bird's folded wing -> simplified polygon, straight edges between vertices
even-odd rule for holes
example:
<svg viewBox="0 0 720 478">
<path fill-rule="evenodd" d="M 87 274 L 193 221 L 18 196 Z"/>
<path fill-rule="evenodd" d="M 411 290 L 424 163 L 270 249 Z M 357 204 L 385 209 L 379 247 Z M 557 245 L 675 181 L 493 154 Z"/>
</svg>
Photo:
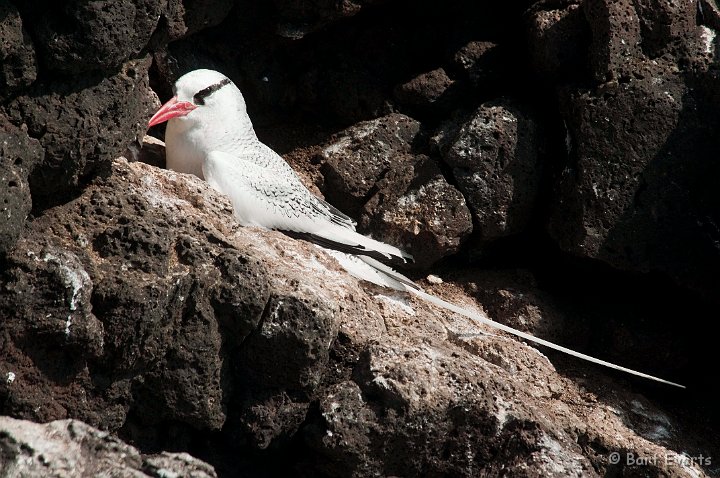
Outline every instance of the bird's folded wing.
<svg viewBox="0 0 720 478">
<path fill-rule="evenodd" d="M 278 171 L 273 171 L 277 176 L 288 178 L 300 183 L 300 180 L 296 173 L 285 161 L 282 157 L 264 143 L 259 142 L 255 145 L 257 155 L 250 159 L 255 165 L 270 169 L 278 168 Z M 327 202 L 313 195 L 309 195 L 311 205 L 319 214 L 336 224 L 354 230 L 357 222 Z"/>
<path fill-rule="evenodd" d="M 254 225 L 274 229 L 304 230 L 313 228 L 316 221 L 324 219 L 319 213 L 314 211 L 302 187 L 289 180 L 287 175 L 275 173 L 267 168 L 255 164 L 252 159 L 217 151 L 213 151 L 207 155 L 203 165 L 203 173 L 205 178 L 212 187 L 230 198 L 237 218 L 242 225 Z"/>
<path fill-rule="evenodd" d="M 358 234 L 346 221 L 309 192 L 296 176 L 279 173 L 257 164 L 252 159 L 217 151 L 209 153 L 203 165 L 203 175 L 211 186 L 231 199 L 236 217 L 242 225 L 252 225 L 294 233 L 294 237 L 302 237 L 325 246 L 338 248 L 350 253 L 363 254 L 388 260 L 399 259 L 403 261 L 413 260 L 411 256 L 397 248 Z"/>
</svg>

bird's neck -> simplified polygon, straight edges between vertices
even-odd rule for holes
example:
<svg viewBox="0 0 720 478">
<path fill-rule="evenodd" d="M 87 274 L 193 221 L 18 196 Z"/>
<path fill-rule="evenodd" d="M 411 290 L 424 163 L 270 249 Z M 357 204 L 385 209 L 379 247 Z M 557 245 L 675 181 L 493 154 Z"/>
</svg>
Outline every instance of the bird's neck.
<svg viewBox="0 0 720 478">
<path fill-rule="evenodd" d="M 246 114 L 239 117 L 215 118 L 198 121 L 191 121 L 176 119 L 170 120 L 166 132 L 166 156 L 168 169 L 180 172 L 194 174 L 203 179 L 202 166 L 208 153 L 212 151 L 221 151 L 232 154 L 241 154 L 246 150 L 254 147 L 258 140 L 251 122 Z"/>
</svg>

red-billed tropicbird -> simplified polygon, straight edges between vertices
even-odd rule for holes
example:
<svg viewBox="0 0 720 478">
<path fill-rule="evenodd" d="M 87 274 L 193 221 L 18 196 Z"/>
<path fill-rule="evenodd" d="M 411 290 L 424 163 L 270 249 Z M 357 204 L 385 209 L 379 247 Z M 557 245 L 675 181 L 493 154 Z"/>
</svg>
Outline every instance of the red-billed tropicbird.
<svg viewBox="0 0 720 478">
<path fill-rule="evenodd" d="M 241 93 L 230 79 L 216 71 L 200 69 L 185 74 L 175 83 L 175 96 L 161 107 L 150 120 L 148 127 L 168 121 L 165 138 L 167 167 L 178 172 L 190 173 L 206 180 L 212 187 L 230 198 L 235 216 L 241 225 L 255 226 L 282 231 L 294 237 L 301 237 L 338 252 L 330 252 L 348 272 L 362 279 L 384 286 L 414 294 L 436 305 L 491 327 L 588 361 L 645 378 L 680 387 L 684 386 L 575 351 L 493 321 L 483 315 L 463 308 L 426 293 L 409 279 L 378 260 L 412 261 L 412 256 L 396 247 L 372 239 L 356 232 L 353 220 L 309 191 L 286 161 L 257 138 Z"/>
</svg>

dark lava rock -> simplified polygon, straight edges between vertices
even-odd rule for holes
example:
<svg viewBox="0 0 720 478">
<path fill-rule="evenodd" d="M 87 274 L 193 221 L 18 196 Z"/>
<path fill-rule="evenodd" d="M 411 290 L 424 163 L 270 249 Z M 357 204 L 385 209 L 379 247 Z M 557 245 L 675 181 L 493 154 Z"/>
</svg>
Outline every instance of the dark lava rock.
<svg viewBox="0 0 720 478">
<path fill-rule="evenodd" d="M 148 72 L 150 60 L 146 59 L 127 62 L 121 71 L 109 77 L 86 76 L 69 81 L 53 82 L 49 84 L 35 84 L 31 90 L 17 97 L 5 106 L 5 113 L 13 124 L 26 126 L 29 137 L 38 139 L 45 151 L 44 162 L 31 174 L 30 181 L 33 193 L 34 207 L 42 209 L 49 204 L 55 204 L 70 197 L 81 183 L 127 149 L 130 144 L 143 136 L 146 129 L 147 120 L 152 112 L 154 95 L 149 87 Z"/>
<path fill-rule="evenodd" d="M 549 223 L 551 234 L 562 248 L 575 254 L 602 260 L 618 268 L 644 272 L 662 272 L 683 286 L 716 301 L 720 278 L 720 200 L 711 179 L 720 174 L 715 158 L 719 145 L 716 133 L 719 123 L 715 111 L 719 103 L 716 74 L 707 64 L 716 53 L 711 42 L 700 47 L 701 29 L 695 25 L 695 9 L 685 4 L 650 7 L 646 3 L 593 1 L 585 3 L 585 11 L 593 32 L 591 50 L 592 68 L 596 81 L 611 80 L 592 88 L 563 88 L 560 94 L 560 107 L 570 138 L 569 160 L 558 180 L 555 208 Z"/>
<path fill-rule="evenodd" d="M 234 4 L 233 0 L 168 0 L 166 8 L 162 12 L 163 20 L 158 27 L 161 32 L 156 40 L 159 45 L 164 46 L 165 42 L 179 39 L 220 23 L 228 14 Z"/>
<path fill-rule="evenodd" d="M 557 204 L 550 221 L 550 231 L 562 248 L 576 254 L 600 259 L 616 267 L 644 272 L 662 271 L 681 284 L 716 300 L 716 292 L 720 286 L 720 227 L 720 204 L 712 178 L 720 174 L 714 155 L 719 145 L 714 132 L 719 125 L 710 110 L 699 106 L 680 76 L 663 68 L 648 68 L 645 77 L 622 84 L 609 85 L 597 91 L 568 92 L 563 103 L 564 114 L 573 142 L 575 160 L 560 178 Z"/>
<path fill-rule="evenodd" d="M 135 478 L 152 477 L 184 476 L 198 478 L 213 478 L 217 476 L 212 466 L 184 453 L 162 453 L 154 455 L 143 455 L 135 448 L 114 437 L 110 433 L 99 430 L 77 420 L 59 420 L 44 424 L 39 424 L 7 417 L 0 417 L 0 447 L 3 451 L 0 463 L 0 473 L 4 476 L 51 476 L 59 478 L 67 478 L 79 476 L 107 476 Z"/>
<path fill-rule="evenodd" d="M 45 0 L 19 1 L 18 8 L 38 50 L 38 60 L 46 70 L 69 76 L 101 71 L 109 75 L 116 71 L 125 63 L 145 51 L 149 43 L 154 47 L 164 51 L 168 42 L 178 39 L 219 23 L 225 18 L 233 5 L 233 0 L 168 0 L 160 2 L 155 0 L 98 0 L 94 1 L 74 0 L 63 2 Z"/>
<path fill-rule="evenodd" d="M 518 233 L 526 229 L 530 222 L 535 209 L 541 181 L 541 165 L 539 155 L 541 143 L 537 125 L 531 115 L 506 102 L 484 103 L 467 119 L 447 122 L 434 139 L 446 164 L 452 168 L 452 173 L 458 188 L 463 194 L 476 221 L 476 235 L 484 242 Z"/>
<path fill-rule="evenodd" d="M 676 127 L 682 108 L 682 100 L 686 92 L 685 87 L 676 75 L 657 71 L 648 73 L 646 80 L 636 80 L 622 85 L 610 84 L 598 91 L 568 91 L 563 104 L 566 121 L 573 141 L 572 146 L 577 159 L 573 169 L 566 171 L 561 180 L 561 208 L 552 224 L 552 229 L 564 248 L 573 248 L 595 257 L 602 248 L 611 230 L 630 208 L 637 204 L 637 194 L 643 192 L 643 172 L 648 165 L 664 148 L 665 143 Z M 582 220 L 582 229 L 577 229 L 572 217 Z M 656 81 L 660 82 L 661 88 L 654 87 Z"/>
<path fill-rule="evenodd" d="M 248 443 L 260 449 L 285 440 L 287 436 L 297 433 L 306 418 L 309 398 L 316 395 L 325 376 L 330 359 L 330 347 L 338 332 L 338 325 L 334 317 L 335 311 L 320 300 L 307 297 L 300 297 L 294 295 L 274 295 L 266 307 L 267 315 L 258 329 L 248 336 L 237 358 L 237 367 L 240 393 L 235 407 L 242 411 L 234 425 L 240 429 Z"/>
<path fill-rule="evenodd" d="M 153 178 L 127 169 L 127 163 L 106 181 L 87 189 L 82 197 L 64 206 L 50 210 L 33 224 L 8 258 L 3 272 L 0 305 L 3 332 L 9 341 L 2 348 L 3 369 L 12 370 L 19 379 L 1 392 L 4 413 L 44 421 L 72 416 L 106 429 L 117 430 L 128 423 L 128 412 L 147 427 L 164 420 L 180 420 L 198 429 L 219 429 L 225 420 L 224 397 L 220 384 L 229 369 L 219 354 L 222 346 L 229 354 L 255 326 L 263 310 L 266 286 L 261 270 L 253 260 L 219 245 L 193 246 L 213 231 L 201 227 L 194 216 L 175 214 L 188 202 L 164 196 L 161 188 L 138 191 L 139 186 L 156 184 Z M 77 400 L 77 390 L 83 389 L 83 400 Z"/>
<path fill-rule="evenodd" d="M 328 344 L 332 342 L 337 334 L 336 324 L 332 319 L 331 310 L 327 309 L 320 303 L 303 300 L 290 296 L 279 296 L 271 298 L 267 306 L 269 315 L 257 329 L 245 341 L 238 369 L 250 387 L 262 390 L 278 389 L 290 393 L 301 392 L 309 396 L 317 389 L 323 368 L 327 366 L 329 355 Z M 273 356 L 285 366 L 278 371 L 276 363 L 270 363 L 264 359 L 269 356 Z"/>
<path fill-rule="evenodd" d="M 28 177 L 37 164 L 41 163 L 43 158 L 43 151 L 38 141 L 28 137 L 25 132 L 10 124 L 6 123 L 4 118 L 0 118 L 0 173 L 0 256 L 4 255 L 14 244 L 24 228 L 26 217 L 31 212 L 32 202 L 28 181 Z"/>
<path fill-rule="evenodd" d="M 698 51 L 700 30 L 696 26 L 697 8 L 695 2 L 680 2 L 676 3 L 651 0 L 636 2 L 632 0 L 588 0 L 583 5 L 586 17 L 592 31 L 589 55 L 591 70 L 594 80 L 599 82 L 632 77 L 637 66 L 633 61 L 644 57 L 655 59 L 667 54 L 681 59 Z"/>
<path fill-rule="evenodd" d="M 278 16 L 277 33 L 288 38 L 298 39 L 306 35 L 340 19 L 349 17 L 358 13 L 364 8 L 370 5 L 382 2 L 384 0 L 347 0 L 339 2 L 325 0 L 309 2 L 298 0 L 272 0 L 274 9 Z"/>
<path fill-rule="evenodd" d="M 330 144 L 325 145 L 321 153 L 327 200 L 358 218 L 359 231 L 373 232 L 375 239 L 397 245 L 414 255 L 417 267 L 424 268 L 457 251 L 461 243 L 472 232 L 472 221 L 463 196 L 447 182 L 437 164 L 425 155 L 413 153 L 421 124 L 404 115 L 394 114 L 375 120 L 361 123 L 338 134 Z"/>
<path fill-rule="evenodd" d="M 633 0 L 612 1 L 606 0 L 592 0 L 584 2 L 584 10 L 592 31 L 589 59 L 592 76 L 596 82 L 604 82 L 613 78 L 627 77 L 632 69 L 632 65 L 627 62 L 631 59 L 636 58 L 641 54 L 641 45 L 642 41 L 640 20 L 635 12 Z"/>
<path fill-rule="evenodd" d="M 413 147 L 413 143 L 420 130 L 420 123 L 406 116 L 399 114 L 394 114 L 379 119 L 360 123 L 342 132 L 338 138 L 324 148 L 321 154 L 321 159 L 324 163 L 321 170 L 325 179 L 325 188 L 323 192 L 329 202 L 349 214 L 356 216 L 361 208 L 367 201 L 372 193 L 376 183 L 386 174 L 397 156 L 410 153 Z"/>
<path fill-rule="evenodd" d="M 642 41 L 641 45 L 643 54 L 650 58 L 656 58 L 668 54 L 678 58 L 683 58 L 697 53 L 699 45 L 699 30 L 697 26 L 698 7 L 697 2 L 667 2 L 660 0 L 643 0 L 633 3 L 640 22 Z"/>
<path fill-rule="evenodd" d="M 44 68 L 70 75 L 80 75 L 86 72 L 101 70 L 107 72 L 115 70 L 133 56 L 138 55 L 146 45 L 156 27 L 162 11 L 162 3 L 154 0 L 111 0 L 89 1 L 74 0 L 67 2 L 41 1 L 20 2 L 20 8 L 26 27 L 30 30 L 39 52 L 39 60 Z"/>
<path fill-rule="evenodd" d="M 11 94 L 28 86 L 34 82 L 37 76 L 37 64 L 35 52 L 31 39 L 23 27 L 23 23 L 19 13 L 14 5 L 7 0 L 1 0 L 0 5 L 0 51 L 0 99 L 4 99 Z"/>
<path fill-rule="evenodd" d="M 478 88 L 487 88 L 501 80 L 503 72 L 507 70 L 508 66 L 505 61 L 500 48 L 498 44 L 486 41 L 470 41 L 454 53 L 451 59 L 451 66 L 455 72 L 467 79 Z"/>
<path fill-rule="evenodd" d="M 110 175 L 96 180 L 75 201 L 50 209 L 33 221 L 5 260 L 0 291 L 0 413 L 42 421 L 73 417 L 116 433 L 146 449 L 196 449 L 234 477 L 260 468 L 269 474 L 366 476 L 380 473 L 410 476 L 499 474 L 503 469 L 543 476 L 564 469 L 562 474 L 603 475 L 612 467 L 607 458 L 611 452 L 678 457 L 676 450 L 707 451 L 697 437 L 711 436 L 693 427 L 691 434 L 681 420 L 605 376 L 602 369 L 586 368 L 589 377 L 564 378 L 539 351 L 501 335 L 477 336 L 480 327 L 418 300 L 359 283 L 321 249 L 277 232 L 238 227 L 232 218 L 230 203 L 197 178 L 122 160 L 115 161 Z M 131 449 L 117 464 L 137 465 L 148 474 L 178 461 L 168 454 L 138 459 Z M 52 464 L 94 457 L 93 463 L 104 463 L 107 448 L 101 443 L 86 454 L 75 449 L 47 457 Z M 2 448 L 32 467 L 40 454 L 16 444 L 28 440 L 20 437 Z M 475 303 L 456 286 L 447 282 L 432 292 L 464 305 Z M 656 474 L 680 474 L 681 466 L 673 460 L 659 460 L 648 466 Z M 35 438 L 50 427 L 60 438 L 73 422 L 35 426 Z M 124 451 L 124 445 L 104 434 L 103 443 Z M 508 313 L 522 301 L 498 305 Z M 547 304 L 530 299 L 542 316 Z M 627 420 L 644 424 L 638 433 Z M 474 331 L 474 336 L 462 338 L 458 331 Z M 86 441 L 92 444 L 97 432 L 89 431 Z M 692 471 L 702 476 L 702 468 L 691 463 Z M 78 425 L 77 436 L 85 436 L 86 427 Z M 662 440 L 650 434 L 662 427 Z M 196 470 L 212 473 L 195 462 Z"/>
<path fill-rule="evenodd" d="M 590 43 L 590 29 L 581 3 L 572 3 L 559 8 L 549 8 L 547 3 L 538 2 L 539 10 L 531 12 L 529 20 L 529 45 L 533 70 L 547 80 L 567 82 L 570 78 L 584 78 L 587 73 L 589 65 L 586 54 Z"/>
<path fill-rule="evenodd" d="M 440 68 L 422 74 L 403 84 L 397 86 L 394 91 L 394 96 L 398 103 L 408 108 L 412 111 L 428 114 L 447 111 L 452 106 L 452 102 L 453 90 L 454 81 L 450 79 L 444 69 Z"/>
<path fill-rule="evenodd" d="M 396 157 L 392 167 L 376 185 L 377 191 L 364 206 L 359 220 L 359 230 L 371 231 L 375 237 L 384 242 L 404 245 L 414 256 L 417 268 L 428 268 L 442 258 L 456 253 L 465 239 L 469 237 L 472 231 L 472 218 L 464 198 L 457 189 L 448 183 L 435 161 L 422 154 L 416 155 L 404 155 Z"/>
</svg>

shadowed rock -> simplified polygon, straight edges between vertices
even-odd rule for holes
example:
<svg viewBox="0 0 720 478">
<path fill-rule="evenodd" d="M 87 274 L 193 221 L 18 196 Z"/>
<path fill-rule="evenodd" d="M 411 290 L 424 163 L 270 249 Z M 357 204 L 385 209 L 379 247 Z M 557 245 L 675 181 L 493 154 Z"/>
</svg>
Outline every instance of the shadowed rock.
<svg viewBox="0 0 720 478">
<path fill-rule="evenodd" d="M 11 94 L 28 86 L 34 82 L 37 76 L 37 63 L 35 51 L 30 38 L 25 29 L 21 18 L 15 6 L 7 0 L 2 0 L 0 4 L 0 44 L 0 99 L 4 99 Z"/>
<path fill-rule="evenodd" d="M 154 103 L 154 95 L 149 88 L 148 69 L 151 62 L 147 59 L 130 61 L 124 65 L 122 70 L 108 77 L 88 76 L 78 79 L 53 82 L 49 84 L 35 84 L 33 90 L 17 97 L 5 106 L 4 110 L 10 122 L 26 128 L 29 136 L 38 140 L 45 151 L 44 160 L 34 171 L 30 178 L 35 208 L 41 209 L 68 199 L 77 191 L 82 182 L 96 174 L 114 158 L 123 153 L 136 138 L 141 138 L 146 129 L 145 125 Z"/>
<path fill-rule="evenodd" d="M 720 103 L 714 87 L 716 73 L 711 65 L 717 55 L 712 42 L 701 43 L 702 29 L 695 24 L 695 7 L 688 3 L 650 7 L 653 2 L 612 2 L 594 0 L 584 3 L 584 11 L 593 33 L 589 53 L 592 76 L 598 84 L 589 88 L 564 87 L 560 89 L 560 109 L 568 131 L 568 159 L 556 181 L 554 207 L 549 223 L 549 231 L 563 249 L 578 255 L 599 259 L 619 268 L 641 272 L 661 272 L 686 288 L 717 302 L 716 291 L 720 285 L 718 244 L 720 240 L 720 203 L 709 178 L 718 177 L 720 171 L 714 158 L 718 145 L 716 132 L 719 125 L 714 111 Z"/>
<path fill-rule="evenodd" d="M 26 218 L 32 208 L 32 200 L 28 181 L 28 177 L 37 164 L 42 163 L 43 151 L 38 141 L 28 137 L 25 132 L 5 122 L 4 118 L 0 118 L 0 163 L 0 257 L 12 247 L 24 228 Z"/>
</svg>

